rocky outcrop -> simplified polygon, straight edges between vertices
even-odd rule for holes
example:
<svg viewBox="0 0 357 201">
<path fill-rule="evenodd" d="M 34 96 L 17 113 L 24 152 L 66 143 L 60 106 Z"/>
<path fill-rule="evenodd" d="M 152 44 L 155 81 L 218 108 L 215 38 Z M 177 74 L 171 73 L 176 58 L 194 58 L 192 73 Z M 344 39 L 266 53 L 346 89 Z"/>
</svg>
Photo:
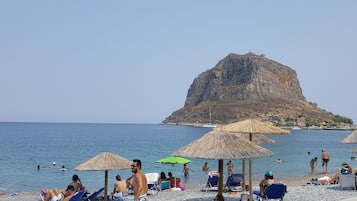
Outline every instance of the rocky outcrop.
<svg viewBox="0 0 357 201">
<path fill-rule="evenodd" d="M 267 58 L 263 55 L 257 55 L 249 53 L 244 55 L 230 54 L 220 61 L 215 67 L 200 74 L 193 82 L 188 91 L 184 107 L 174 112 L 162 122 L 164 123 L 187 124 L 202 124 L 209 123 L 210 119 L 215 124 L 223 124 L 233 122 L 245 117 L 259 117 L 267 120 L 280 122 L 295 121 L 302 118 L 306 118 L 321 122 L 333 122 L 334 115 L 317 107 L 317 104 L 308 103 L 303 95 L 296 72 L 289 67 Z"/>
</svg>

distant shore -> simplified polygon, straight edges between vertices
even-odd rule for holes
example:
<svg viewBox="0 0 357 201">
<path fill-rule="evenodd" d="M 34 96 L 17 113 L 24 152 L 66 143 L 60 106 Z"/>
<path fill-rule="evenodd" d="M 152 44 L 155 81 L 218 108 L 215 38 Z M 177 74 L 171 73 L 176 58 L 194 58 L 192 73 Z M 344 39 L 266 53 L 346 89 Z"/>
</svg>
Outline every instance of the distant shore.
<svg viewBox="0 0 357 201">
<path fill-rule="evenodd" d="M 357 130 L 357 125 L 352 125 L 349 127 L 302 127 L 298 126 L 290 127 L 280 127 L 280 128 L 288 130 L 343 130 L 350 131 Z M 172 125 L 185 126 L 202 127 L 206 127 L 206 125 L 214 125 L 211 127 L 215 126 L 218 127 L 222 124 L 217 124 L 199 123 L 191 123 L 184 122 L 180 123 L 161 123 L 164 125 Z"/>
</svg>

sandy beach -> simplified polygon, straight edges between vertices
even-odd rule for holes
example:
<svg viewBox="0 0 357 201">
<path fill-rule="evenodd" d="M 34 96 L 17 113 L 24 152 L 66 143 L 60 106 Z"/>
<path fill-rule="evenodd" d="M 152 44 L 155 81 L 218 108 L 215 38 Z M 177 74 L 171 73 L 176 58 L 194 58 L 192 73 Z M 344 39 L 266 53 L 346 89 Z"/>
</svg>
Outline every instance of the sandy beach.
<svg viewBox="0 0 357 201">
<path fill-rule="evenodd" d="M 288 187 L 288 191 L 284 197 L 284 201 L 294 201 L 298 200 L 303 201 L 313 200 L 326 201 L 337 201 L 344 200 L 348 201 L 357 200 L 357 191 L 353 190 L 347 190 L 341 191 L 338 184 L 324 185 L 320 185 L 306 184 L 312 177 L 297 177 L 295 178 L 276 178 L 276 181 L 285 183 Z M 211 201 L 216 196 L 217 192 L 202 192 L 201 190 L 204 184 L 188 184 L 186 190 L 182 191 L 174 191 L 166 190 L 158 193 L 158 194 L 149 196 L 151 201 L 174 201 L 178 200 L 195 201 Z M 14 194 L 15 193 L 10 194 L 0 193 L 0 201 L 14 200 L 21 201 L 36 201 L 40 200 L 39 192 L 21 192 Z M 236 194 L 224 193 L 225 200 L 230 201 L 239 200 L 242 193 L 246 194 L 249 192 L 239 192 Z M 253 189 L 258 189 L 258 181 L 253 181 Z"/>
</svg>

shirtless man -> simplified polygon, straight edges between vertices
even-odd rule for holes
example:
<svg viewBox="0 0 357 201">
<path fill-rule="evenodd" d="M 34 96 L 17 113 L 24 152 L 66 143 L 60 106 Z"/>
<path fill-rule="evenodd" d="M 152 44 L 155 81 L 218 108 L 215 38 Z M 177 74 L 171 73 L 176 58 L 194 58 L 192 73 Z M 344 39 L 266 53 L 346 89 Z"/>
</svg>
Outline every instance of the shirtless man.
<svg viewBox="0 0 357 201">
<path fill-rule="evenodd" d="M 317 159 L 319 158 L 315 157 L 311 159 L 310 162 L 311 176 L 315 175 L 314 174 L 314 169 L 317 164 Z"/>
<path fill-rule="evenodd" d="M 187 164 L 184 164 L 183 167 L 183 173 L 185 177 L 188 177 L 189 175 L 189 171 L 194 171 L 192 169 L 187 166 Z"/>
<path fill-rule="evenodd" d="M 147 201 L 148 199 L 147 194 L 146 194 L 148 190 L 147 180 L 145 175 L 141 170 L 141 161 L 138 159 L 134 159 L 131 166 L 133 174 L 130 178 L 134 177 L 132 181 L 127 181 L 129 184 L 133 186 L 134 192 L 134 201 Z"/>
<path fill-rule="evenodd" d="M 122 180 L 120 175 L 116 175 L 116 181 L 114 185 L 114 188 L 112 193 L 115 194 L 115 193 L 119 193 L 119 192 L 123 194 L 127 192 L 127 185 L 126 181 L 124 181 Z"/>
<path fill-rule="evenodd" d="M 328 164 L 330 156 L 328 152 L 323 149 L 322 150 L 322 157 L 321 155 L 322 161 L 322 167 L 323 173 L 327 173 L 328 171 Z"/>
</svg>

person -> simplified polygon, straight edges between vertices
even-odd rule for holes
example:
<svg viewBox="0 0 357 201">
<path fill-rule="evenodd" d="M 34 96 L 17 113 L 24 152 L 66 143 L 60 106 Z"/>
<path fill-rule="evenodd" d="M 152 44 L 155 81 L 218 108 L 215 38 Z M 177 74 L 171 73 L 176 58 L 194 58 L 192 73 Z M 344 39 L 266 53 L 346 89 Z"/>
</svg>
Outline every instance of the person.
<svg viewBox="0 0 357 201">
<path fill-rule="evenodd" d="M 311 159 L 310 162 L 310 166 L 311 174 L 313 177 L 314 173 L 315 166 L 317 166 L 317 159 L 319 158 L 315 157 Z"/>
<path fill-rule="evenodd" d="M 341 166 L 342 166 L 340 172 L 340 173 L 345 175 L 352 174 L 353 170 L 352 169 L 347 162 L 343 162 Z"/>
<path fill-rule="evenodd" d="M 41 171 L 41 167 L 40 163 L 37 167 L 38 172 L 40 169 Z"/>
<path fill-rule="evenodd" d="M 279 163 L 280 163 L 285 162 L 279 158 L 274 162 Z"/>
<path fill-rule="evenodd" d="M 161 172 L 160 175 L 158 182 L 161 183 L 163 181 L 167 181 L 167 178 L 165 172 Z"/>
<path fill-rule="evenodd" d="M 332 177 L 326 176 L 321 177 L 317 179 L 318 183 L 321 184 L 329 184 L 337 182 L 339 179 L 339 174 L 345 174 L 343 175 L 353 174 L 353 170 L 352 169 L 348 164 L 347 162 L 344 162 L 340 165 L 342 166 L 341 169 L 333 174 Z M 313 182 L 317 180 L 316 179 L 312 179 L 312 183 L 315 183 Z"/>
<path fill-rule="evenodd" d="M 122 180 L 120 175 L 116 175 L 116 182 L 114 184 L 114 188 L 112 192 L 112 194 L 118 193 L 122 193 L 123 194 L 127 192 L 127 182 L 123 180 Z"/>
<path fill-rule="evenodd" d="M 169 189 L 170 187 L 170 182 L 169 182 L 167 177 L 166 176 L 165 172 L 161 172 L 160 175 L 159 180 L 158 178 L 158 183 L 160 187 L 161 190 Z"/>
<path fill-rule="evenodd" d="M 83 186 L 79 177 L 77 174 L 74 174 L 72 177 L 72 182 L 68 185 L 73 185 L 75 189 L 76 193 L 78 191 L 85 190 L 85 187 Z"/>
<path fill-rule="evenodd" d="M 67 171 L 67 167 L 66 169 L 64 165 L 61 167 L 61 171 Z"/>
<path fill-rule="evenodd" d="M 173 188 L 178 188 L 182 190 L 186 189 L 185 188 L 185 186 L 181 185 L 180 186 L 181 179 L 176 177 L 173 177 L 173 176 L 172 172 L 168 172 L 168 178 L 169 176 L 168 180 L 170 181 L 170 187 Z"/>
<path fill-rule="evenodd" d="M 312 179 L 312 183 L 314 184 L 329 184 L 333 183 L 337 181 L 338 181 L 339 175 L 339 173 L 337 172 L 333 174 L 332 177 L 326 176 L 325 176 L 318 178 L 319 179 Z M 317 183 L 316 182 L 316 180 L 317 180 Z"/>
<path fill-rule="evenodd" d="M 119 200 L 119 201 L 123 201 L 124 199 L 123 195 L 126 193 L 127 193 L 128 187 L 127 182 L 124 180 L 122 180 L 120 175 L 116 175 L 116 182 L 114 184 L 114 188 L 112 192 L 111 193 L 112 199 Z"/>
<path fill-rule="evenodd" d="M 128 177 L 127 182 L 133 187 L 134 193 L 134 201 L 147 201 L 148 199 L 147 193 L 148 189 L 147 180 L 145 175 L 144 172 L 141 171 L 142 163 L 141 165 L 141 160 L 137 159 L 134 159 L 131 166 L 133 175 L 129 178 Z"/>
<path fill-rule="evenodd" d="M 265 173 L 264 177 L 259 184 L 260 189 L 259 191 L 260 195 L 264 196 L 265 188 L 269 185 L 273 184 L 275 181 L 273 176 L 273 172 L 270 170 L 269 170 Z"/>
<path fill-rule="evenodd" d="M 183 167 L 183 173 L 185 177 L 188 177 L 189 175 L 189 171 L 193 171 L 192 172 L 194 171 L 186 165 L 188 164 L 184 164 Z"/>
<path fill-rule="evenodd" d="M 322 162 L 322 167 L 323 173 L 327 173 L 328 171 L 328 164 L 330 157 L 329 153 L 325 150 L 323 148 L 322 151 L 322 156 L 321 154 Z"/>
<path fill-rule="evenodd" d="M 233 164 L 231 160 L 229 160 L 229 161 L 226 165 L 227 167 L 228 175 L 232 175 L 234 172 Z"/>
<path fill-rule="evenodd" d="M 203 172 L 204 171 L 208 171 L 209 169 L 209 167 L 207 162 L 206 161 L 202 167 Z"/>
<path fill-rule="evenodd" d="M 52 166 L 50 167 L 55 168 L 57 166 L 56 162 L 52 162 Z"/>
<path fill-rule="evenodd" d="M 75 189 L 76 188 L 72 185 L 68 185 L 66 190 L 62 192 L 58 189 L 46 190 L 42 189 L 41 192 L 42 192 L 41 195 L 43 196 L 43 200 L 46 201 L 69 201 L 76 192 Z"/>
</svg>

